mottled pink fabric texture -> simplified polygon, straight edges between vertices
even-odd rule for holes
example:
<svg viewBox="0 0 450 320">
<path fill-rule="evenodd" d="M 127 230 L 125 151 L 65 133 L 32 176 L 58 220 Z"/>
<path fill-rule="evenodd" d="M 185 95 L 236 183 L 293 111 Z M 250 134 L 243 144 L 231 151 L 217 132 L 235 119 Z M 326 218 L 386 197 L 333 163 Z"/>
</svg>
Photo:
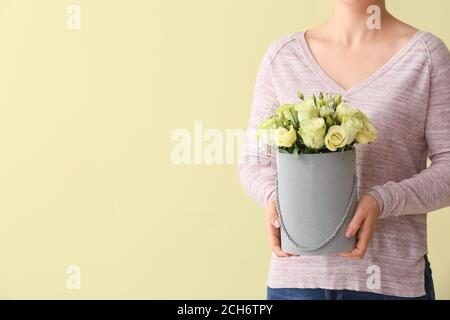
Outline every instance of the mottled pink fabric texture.
<svg viewBox="0 0 450 320">
<path fill-rule="evenodd" d="M 301 90 L 307 97 L 320 91 L 342 94 L 344 99 L 367 114 L 379 132 L 376 142 L 368 145 L 356 145 L 357 155 L 358 199 L 367 191 L 376 198 L 382 209 L 378 225 L 365 257 L 361 261 L 334 256 L 307 256 L 279 258 L 272 254 L 267 285 L 274 288 L 309 288 L 344 289 L 373 292 L 404 297 L 414 297 L 424 295 L 424 256 L 427 252 L 427 213 L 450 205 L 450 54 L 446 46 L 440 39 L 428 32 L 419 31 L 410 41 L 381 68 L 364 81 L 347 90 L 343 89 L 324 72 L 314 59 L 306 43 L 303 32 L 297 32 L 277 40 L 270 45 L 264 55 L 257 75 L 249 124 L 249 134 L 241 155 L 239 170 L 240 181 L 250 197 L 265 207 L 270 197 L 274 195 L 276 182 L 276 153 L 258 148 L 254 132 L 261 120 L 271 114 L 276 106 L 282 103 L 297 103 L 297 90 Z M 376 290 L 366 284 L 372 265 L 379 266 L 381 273 L 381 288 Z M 428 156 L 432 162 L 431 166 L 426 166 Z"/>
</svg>

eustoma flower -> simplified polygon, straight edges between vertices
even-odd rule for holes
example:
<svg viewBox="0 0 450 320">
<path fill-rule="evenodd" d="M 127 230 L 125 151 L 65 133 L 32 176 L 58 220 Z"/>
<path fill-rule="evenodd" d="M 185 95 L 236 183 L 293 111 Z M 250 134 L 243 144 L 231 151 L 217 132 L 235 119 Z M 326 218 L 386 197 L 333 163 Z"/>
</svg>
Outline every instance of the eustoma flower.
<svg viewBox="0 0 450 320">
<path fill-rule="evenodd" d="M 309 99 L 305 101 L 294 106 L 298 114 L 298 119 L 300 123 L 304 120 L 318 117 L 319 115 L 319 111 L 315 104 L 314 100 L 313 99 Z"/>
<path fill-rule="evenodd" d="M 367 144 L 376 140 L 377 136 L 377 132 L 375 128 L 371 122 L 369 121 L 364 122 L 364 126 L 361 130 L 356 137 L 357 142 L 361 144 Z"/>
<path fill-rule="evenodd" d="M 344 118 L 355 116 L 357 116 L 360 111 L 356 108 L 353 107 L 349 104 L 345 102 L 343 102 L 337 106 L 336 111 L 337 120 L 341 123 L 343 122 Z"/>
<path fill-rule="evenodd" d="M 359 110 L 346 103 L 341 103 L 336 110 L 337 119 L 341 122 L 341 126 L 347 131 L 348 139 L 347 144 L 351 144 L 356 139 L 357 142 L 361 144 L 365 144 L 375 141 L 377 136 L 377 132 L 375 128 L 366 115 Z"/>
<path fill-rule="evenodd" d="M 258 130 L 258 139 L 269 145 L 278 147 L 283 152 L 294 154 L 303 153 L 316 153 L 342 151 L 350 149 L 355 143 L 366 144 L 376 141 L 377 131 L 367 116 L 361 111 L 342 99 L 341 95 L 320 94 L 306 100 L 301 92 L 298 92 L 299 104 L 284 104 L 275 109 L 271 117 L 261 123 Z"/>
<path fill-rule="evenodd" d="M 275 130 L 281 126 L 281 124 L 280 120 L 276 117 L 271 117 L 261 123 L 257 131 L 257 139 L 267 145 L 275 145 L 273 137 L 274 131 Z"/>
<path fill-rule="evenodd" d="M 295 108 L 295 105 L 289 104 L 285 104 L 275 109 L 275 114 L 278 115 L 278 116 L 285 126 L 294 125 L 292 126 L 298 127 L 298 119 L 297 112 Z M 286 122 L 287 119 L 290 122 Z"/>
<path fill-rule="evenodd" d="M 282 147 L 292 147 L 292 145 L 296 142 L 297 138 L 296 132 L 292 125 L 291 127 L 290 125 L 290 129 L 288 130 L 283 127 L 279 128 L 275 131 L 275 141 L 277 146 Z"/>
<path fill-rule="evenodd" d="M 344 127 L 336 125 L 331 127 L 330 127 L 326 136 L 325 137 L 325 144 L 327 148 L 331 151 L 335 151 L 339 148 L 344 147 L 347 143 L 347 141 L 348 137 L 347 132 Z"/>
<path fill-rule="evenodd" d="M 307 119 L 303 120 L 300 124 L 299 134 L 303 140 L 304 144 L 308 147 L 314 149 L 321 149 L 324 145 L 324 139 L 326 131 L 326 125 L 324 119 L 319 117 L 315 117 L 317 118 Z"/>
<path fill-rule="evenodd" d="M 346 145 L 348 145 L 352 143 L 353 142 L 360 131 L 364 126 L 364 123 L 360 118 L 356 117 L 348 117 L 344 118 L 342 123 L 341 126 L 346 130 L 347 134 L 347 138 Z"/>
</svg>

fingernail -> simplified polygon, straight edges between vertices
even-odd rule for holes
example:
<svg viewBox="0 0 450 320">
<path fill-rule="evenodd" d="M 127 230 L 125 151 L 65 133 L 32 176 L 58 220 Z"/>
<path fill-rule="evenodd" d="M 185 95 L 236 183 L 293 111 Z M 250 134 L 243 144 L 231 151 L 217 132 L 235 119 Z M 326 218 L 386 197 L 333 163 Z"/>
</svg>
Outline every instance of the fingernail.
<svg viewBox="0 0 450 320">
<path fill-rule="evenodd" d="M 273 222 L 274 227 L 279 228 L 280 228 L 280 225 L 278 219 L 275 219 Z"/>
<path fill-rule="evenodd" d="M 346 233 L 346 237 L 349 238 L 351 238 L 353 235 L 353 230 L 350 228 L 349 228 Z"/>
</svg>

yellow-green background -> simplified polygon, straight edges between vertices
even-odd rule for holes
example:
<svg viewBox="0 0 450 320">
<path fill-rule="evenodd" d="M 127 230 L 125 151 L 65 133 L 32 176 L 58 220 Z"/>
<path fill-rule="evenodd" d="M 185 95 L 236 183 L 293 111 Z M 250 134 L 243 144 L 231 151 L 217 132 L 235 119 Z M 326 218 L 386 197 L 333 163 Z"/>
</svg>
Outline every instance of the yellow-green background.
<svg viewBox="0 0 450 320">
<path fill-rule="evenodd" d="M 82 0 L 75 1 L 47 0 L 0 0 L 0 298 L 264 298 L 266 276 L 270 252 L 266 244 L 262 210 L 242 192 L 234 165 L 174 166 L 170 160 L 172 130 L 179 128 L 192 129 L 193 120 L 202 120 L 205 128 L 244 128 L 247 122 L 255 76 L 264 50 L 274 39 L 318 24 L 331 13 L 331 0 L 312 1 L 290 0 Z M 391 0 L 387 4 L 397 16 L 422 29 L 431 31 L 450 43 L 449 0 L 411 1 Z M 450 298 L 450 256 L 448 226 L 450 222 L 450 209 L 431 215 L 429 226 L 430 254 L 439 298 Z M 71 2 L 81 6 L 81 31 L 71 32 L 66 29 L 66 8 Z M 82 289 L 70 291 L 66 287 L 66 267 L 71 264 L 80 265 L 82 274 Z"/>
</svg>

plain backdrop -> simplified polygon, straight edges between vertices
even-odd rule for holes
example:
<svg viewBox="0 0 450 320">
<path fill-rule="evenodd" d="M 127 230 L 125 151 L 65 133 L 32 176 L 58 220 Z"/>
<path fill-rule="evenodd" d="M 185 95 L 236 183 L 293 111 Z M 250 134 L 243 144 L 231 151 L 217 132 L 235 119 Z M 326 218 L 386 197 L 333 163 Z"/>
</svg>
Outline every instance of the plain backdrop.
<svg viewBox="0 0 450 320">
<path fill-rule="evenodd" d="M 264 211 L 244 194 L 239 183 L 235 164 L 174 165 L 171 155 L 176 142 L 170 139 L 174 131 L 185 128 L 194 135 L 194 121 L 200 121 L 204 129 L 244 129 L 247 125 L 256 74 L 263 54 L 270 43 L 281 37 L 319 24 L 331 14 L 331 0 L 70 0 L 0 0 L 0 298 L 123 298 L 127 299 L 162 298 L 264 298 L 269 255 L 264 226 Z M 387 2 L 393 13 L 419 28 L 432 32 L 450 44 L 449 0 L 410 1 L 392 0 Z M 429 222 L 430 257 L 438 298 L 450 298 L 450 259 L 449 236 L 450 209 L 430 214 Z M 68 31 L 66 9 L 71 3 L 81 7 L 81 30 Z M 66 272 L 72 264 L 81 269 L 81 289 L 68 290 Z"/>
</svg>

